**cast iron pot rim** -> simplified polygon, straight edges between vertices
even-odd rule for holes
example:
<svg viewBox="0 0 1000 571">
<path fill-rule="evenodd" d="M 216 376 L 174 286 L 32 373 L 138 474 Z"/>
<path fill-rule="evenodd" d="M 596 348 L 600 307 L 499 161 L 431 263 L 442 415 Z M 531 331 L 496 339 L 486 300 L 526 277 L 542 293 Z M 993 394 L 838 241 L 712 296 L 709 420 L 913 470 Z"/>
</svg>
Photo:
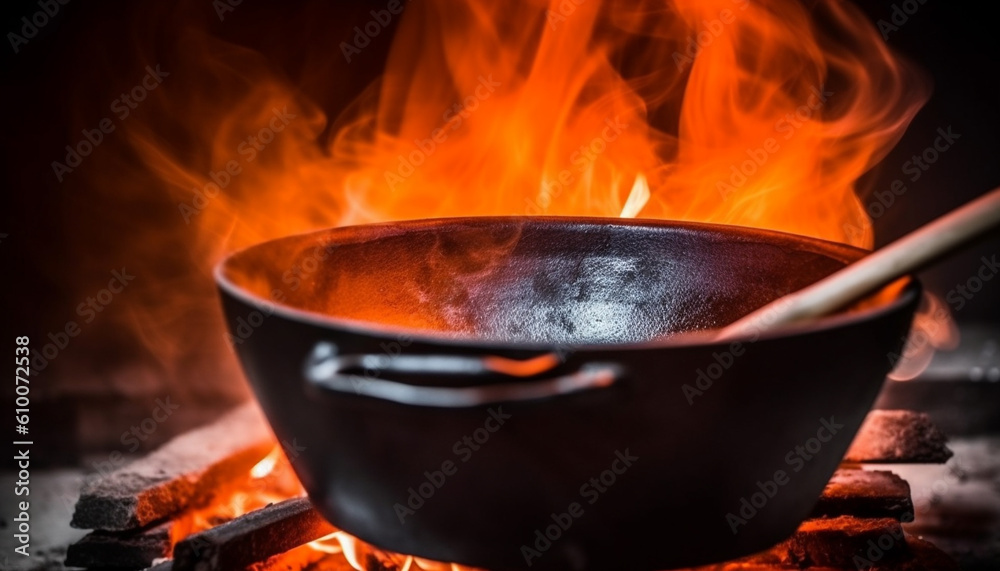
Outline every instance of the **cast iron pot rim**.
<svg viewBox="0 0 1000 571">
<path fill-rule="evenodd" d="M 442 224 L 460 228 L 470 225 L 513 224 L 558 224 L 643 227 L 670 227 L 694 231 L 735 234 L 749 241 L 762 242 L 773 241 L 812 246 L 825 256 L 837 259 L 836 251 L 855 260 L 841 260 L 849 264 L 866 255 L 869 251 L 844 244 L 791 233 L 732 225 L 656 219 L 573 216 L 467 216 L 406 220 L 335 227 L 293 234 L 261 242 L 228 254 L 215 267 L 213 273 L 217 286 L 226 293 L 253 307 L 272 306 L 273 313 L 290 320 L 358 335 L 402 338 L 423 343 L 474 348 L 534 351 L 550 351 L 556 343 L 500 341 L 462 335 L 451 335 L 431 330 L 404 327 L 329 315 L 302 309 L 261 297 L 232 282 L 225 274 L 225 268 L 232 259 L 248 251 L 284 240 L 329 234 L 333 232 L 363 229 L 372 234 L 371 238 L 344 243 L 363 243 L 422 229 L 441 229 Z M 722 341 L 715 341 L 704 331 L 681 332 L 665 338 L 632 343 L 562 343 L 580 351 L 612 351 L 662 349 L 698 346 L 724 345 L 730 343 L 789 338 L 858 324 L 895 312 L 912 301 L 920 292 L 919 281 L 912 275 L 908 275 L 906 287 L 895 299 L 882 305 L 829 316 L 803 323 L 786 325 L 761 333 L 753 340 L 746 334 Z"/>
</svg>

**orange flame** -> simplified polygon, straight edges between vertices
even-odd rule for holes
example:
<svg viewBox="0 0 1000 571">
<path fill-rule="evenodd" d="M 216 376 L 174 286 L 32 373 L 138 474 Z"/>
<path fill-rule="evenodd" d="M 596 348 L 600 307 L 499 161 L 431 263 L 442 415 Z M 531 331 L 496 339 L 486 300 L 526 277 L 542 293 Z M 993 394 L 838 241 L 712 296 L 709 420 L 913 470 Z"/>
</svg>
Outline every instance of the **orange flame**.
<svg viewBox="0 0 1000 571">
<path fill-rule="evenodd" d="M 871 247 L 870 223 L 854 191 L 855 181 L 891 149 L 927 96 L 923 84 L 890 51 L 861 12 L 847 3 L 830 0 L 809 8 L 794 0 L 604 1 L 479 0 L 459 4 L 430 0 L 406 5 L 382 77 L 331 122 L 287 80 L 278 79 L 254 54 L 202 36 L 190 37 L 183 64 L 189 76 L 239 85 L 207 102 L 164 90 L 175 102 L 166 118 L 192 137 L 208 163 L 189 158 L 154 135 L 156 125 L 138 121 L 125 123 L 134 149 L 175 195 L 180 217 L 200 232 L 201 256 L 214 261 L 223 251 L 287 234 L 325 226 L 438 216 L 506 214 L 637 216 L 717 222 L 776 229 Z M 321 132 L 334 132 L 325 145 Z"/>
<path fill-rule="evenodd" d="M 266 456 L 251 469 L 250 474 L 251 478 L 256 479 L 260 479 L 272 474 L 279 460 L 284 455 L 280 446 L 277 446 Z"/>
<path fill-rule="evenodd" d="M 890 354 L 889 358 L 896 367 L 888 376 L 893 380 L 904 381 L 913 379 L 927 368 L 936 350 L 952 350 L 956 348 L 960 337 L 958 329 L 945 302 L 932 294 L 925 292 L 919 309 L 915 316 L 905 345 L 899 354 Z"/>
<path fill-rule="evenodd" d="M 359 540 L 341 531 L 339 531 L 310 543 L 311 548 L 326 554 L 341 556 L 355 571 L 367 571 L 366 561 L 371 558 L 380 562 L 379 568 L 388 569 L 396 569 L 400 571 L 480 571 L 476 568 L 450 563 L 438 562 L 407 555 L 403 555 L 382 551 Z"/>
<path fill-rule="evenodd" d="M 107 150 L 92 171 L 115 179 L 94 181 L 88 190 L 120 205 L 122 189 L 162 189 L 172 218 L 118 245 L 146 284 L 129 298 L 137 338 L 149 347 L 168 371 L 201 360 L 204 367 L 217 367 L 226 345 L 208 272 L 223 254 L 264 240 L 329 226 L 439 216 L 510 215 L 634 216 L 722 223 L 776 229 L 871 248 L 872 226 L 854 190 L 857 180 L 889 151 L 927 97 L 926 82 L 891 52 L 862 12 L 842 0 L 821 0 L 807 6 L 797 0 L 475 0 L 460 3 L 427 0 L 403 4 L 382 75 L 331 118 L 306 94 L 330 72 L 347 85 L 364 73 L 361 55 L 348 64 L 339 52 L 323 53 L 293 80 L 275 71 L 261 54 L 220 40 L 173 15 L 153 14 L 157 26 L 167 22 L 185 30 L 164 69 L 172 73 L 122 125 L 116 140 L 129 145 L 118 157 Z M 288 284 L 308 275 L 310 268 L 287 267 Z M 328 16 L 349 44 L 354 27 Z M 368 51 L 391 43 L 387 32 L 371 40 Z"/>
<path fill-rule="evenodd" d="M 875 28 L 856 7 L 839 0 L 823 0 L 806 6 L 797 0 L 535 0 L 404 3 L 381 76 L 331 119 L 306 94 L 327 70 L 313 63 L 293 81 L 275 71 L 259 53 L 217 39 L 187 22 L 165 70 L 172 73 L 122 125 L 116 140 L 129 145 L 119 158 L 105 151 L 93 173 L 115 173 L 115 179 L 94 181 L 89 190 L 121 203 L 121 188 L 164 190 L 173 218 L 120 245 L 146 285 L 129 298 L 136 335 L 168 369 L 223 361 L 225 336 L 207 272 L 224 253 L 265 240 L 327 226 L 440 216 L 509 215 L 565 215 L 645 217 L 712 222 L 777 229 L 871 248 L 872 226 L 855 192 L 856 181 L 894 145 L 928 95 L 924 81 L 886 47 Z M 361 55 L 350 64 L 335 52 L 321 55 L 325 67 L 349 79 L 363 75 Z M 311 268 L 290 266 L 287 283 L 306 277 Z M 355 30 L 330 19 L 349 43 Z M 388 32 L 371 40 L 389 45 Z M 157 18 L 175 25 L 176 16 Z"/>
</svg>

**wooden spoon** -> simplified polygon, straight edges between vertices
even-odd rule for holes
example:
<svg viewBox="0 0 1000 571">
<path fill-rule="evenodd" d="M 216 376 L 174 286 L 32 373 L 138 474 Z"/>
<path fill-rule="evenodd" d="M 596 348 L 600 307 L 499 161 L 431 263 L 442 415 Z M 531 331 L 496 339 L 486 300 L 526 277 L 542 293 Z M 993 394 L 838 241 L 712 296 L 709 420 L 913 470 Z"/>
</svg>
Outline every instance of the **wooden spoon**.
<svg viewBox="0 0 1000 571">
<path fill-rule="evenodd" d="M 1000 225 L 1000 186 L 979 198 L 929 223 L 839 271 L 803 289 L 773 301 L 720 330 L 715 339 L 725 340 L 753 333 L 761 333 L 781 326 L 827 315 L 861 299 L 905 275 L 918 271 Z"/>
</svg>

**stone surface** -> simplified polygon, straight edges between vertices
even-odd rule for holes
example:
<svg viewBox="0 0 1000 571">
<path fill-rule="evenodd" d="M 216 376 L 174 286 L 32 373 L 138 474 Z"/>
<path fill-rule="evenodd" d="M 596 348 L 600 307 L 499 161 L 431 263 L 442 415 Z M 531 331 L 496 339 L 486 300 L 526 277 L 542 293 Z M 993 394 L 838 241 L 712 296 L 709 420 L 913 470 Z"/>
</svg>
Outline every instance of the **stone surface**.
<svg viewBox="0 0 1000 571">
<path fill-rule="evenodd" d="M 237 408 L 207 426 L 190 431 L 171 440 L 151 454 L 106 474 L 95 474 L 85 483 L 70 524 L 75 528 L 123 531 L 142 528 L 207 500 L 218 485 L 245 473 L 274 447 L 274 438 L 256 404 L 248 403 Z"/>
<path fill-rule="evenodd" d="M 902 410 L 873 410 L 867 417 L 843 460 L 849 463 L 944 463 L 953 455 L 946 445 L 947 439 L 930 420 L 926 414 Z"/>
<path fill-rule="evenodd" d="M 92 532 L 76 543 L 69 546 L 64 564 L 69 567 L 100 568 L 119 568 L 136 569 L 149 567 L 158 559 L 169 557 L 171 550 L 170 522 L 143 530 L 121 533 L 98 531 Z"/>
<path fill-rule="evenodd" d="M 714 569 L 734 570 L 739 569 L 777 569 L 834 568 L 857 569 L 857 556 L 864 556 L 872 544 L 880 551 L 872 554 L 883 564 L 906 559 L 910 554 L 899 522 L 891 518 L 857 518 L 849 516 L 806 520 L 791 537 L 766 551 L 717 566 L 701 567 L 699 571 Z"/>
<path fill-rule="evenodd" d="M 38 571 L 61 570 L 68 545 L 80 539 L 86 533 L 69 527 L 68 523 L 84 477 L 82 470 L 33 470 L 31 474 L 30 512 L 32 527 L 30 557 L 24 557 L 12 551 L 18 544 L 12 534 L 13 489 L 17 474 L 5 471 L 0 477 L 4 494 L 9 494 L 2 501 L 3 508 L 0 512 L 0 568 L 4 571 Z M 8 510 L 8 496 L 11 502 Z"/>
<path fill-rule="evenodd" d="M 852 515 L 858 517 L 892 517 L 901 521 L 911 521 L 913 517 L 913 507 L 908 484 L 901 478 L 891 472 L 855 469 L 838 469 L 824 490 L 813 512 L 813 517 L 829 517 L 845 515 Z"/>
</svg>

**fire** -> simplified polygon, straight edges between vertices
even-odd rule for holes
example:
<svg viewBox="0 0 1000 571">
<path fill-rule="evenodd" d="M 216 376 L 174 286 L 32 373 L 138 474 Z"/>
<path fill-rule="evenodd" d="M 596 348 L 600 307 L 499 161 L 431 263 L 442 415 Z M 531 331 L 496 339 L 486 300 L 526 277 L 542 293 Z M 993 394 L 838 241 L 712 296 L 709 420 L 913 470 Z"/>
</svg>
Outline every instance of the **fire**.
<svg viewBox="0 0 1000 571">
<path fill-rule="evenodd" d="M 171 529 L 171 542 L 174 546 L 187 537 L 266 506 L 304 493 L 280 444 L 276 443 L 273 449 L 249 470 L 247 477 L 231 483 L 216 491 L 213 501 L 174 519 Z M 444 563 L 383 551 L 342 531 L 337 532 L 272 558 L 260 569 L 302 569 L 328 558 L 345 563 L 357 571 L 367 571 L 366 563 L 372 559 L 380 561 L 383 568 L 401 571 L 478 571 L 473 568 L 450 563 Z"/>
<path fill-rule="evenodd" d="M 245 478 L 231 482 L 215 490 L 211 501 L 174 519 L 171 534 L 172 545 L 193 534 L 210 528 L 250 512 L 289 498 L 300 496 L 305 493 L 294 473 L 280 445 L 275 443 L 274 448 L 254 466 L 250 469 Z"/>
<path fill-rule="evenodd" d="M 109 255 L 132 263 L 145 285 L 128 296 L 130 327 L 167 374 L 181 376 L 185 367 L 241 385 L 229 354 L 209 270 L 226 253 L 268 239 L 330 226 L 440 216 L 513 215 L 625 216 L 711 222 L 774 229 L 867 247 L 873 245 L 872 226 L 858 195 L 857 180 L 893 147 L 929 93 L 925 80 L 887 47 L 872 24 L 854 5 L 838 0 L 805 4 L 797 0 L 472 0 L 406 2 L 392 19 L 395 33 L 380 32 L 359 55 L 351 48 L 355 31 L 340 14 L 302 14 L 341 32 L 310 36 L 316 41 L 345 42 L 318 48 L 292 77 L 276 70 L 265 54 L 220 39 L 189 18 L 144 7 L 152 27 L 177 27 L 155 37 L 180 37 L 170 49 L 141 43 L 135 53 L 166 55 L 161 69 L 169 74 L 91 160 L 92 181 L 76 172 L 67 184 L 83 184 L 92 204 L 114 204 L 93 214 L 100 218 L 120 212 L 132 239 L 109 242 Z M 388 49 L 382 73 L 365 88 L 366 67 Z M 287 267 L 288 284 L 308 277 L 309 268 Z M 140 228 L 132 220 L 160 213 Z"/>
<path fill-rule="evenodd" d="M 870 23 L 852 6 L 838 2 L 821 3 L 812 14 L 801 2 L 733 0 L 656 2 L 587 2 L 474 2 L 467 8 L 436 2 L 410 5 L 394 42 L 382 83 L 357 101 L 363 111 L 347 116 L 332 145 L 331 177 L 347 199 L 340 224 L 447 215 L 530 214 L 613 216 L 621 215 L 718 222 L 775 229 L 871 247 L 871 229 L 854 187 L 856 180 L 889 150 L 925 99 L 911 73 L 889 52 Z"/>
<path fill-rule="evenodd" d="M 648 184 L 644 176 L 641 173 L 636 176 L 635 182 L 630 192 L 620 215 L 623 218 L 635 218 L 643 208 L 649 200 L 651 196 Z"/>
<path fill-rule="evenodd" d="M 309 544 L 312 549 L 328 554 L 342 556 L 352 568 L 358 571 L 368 571 L 365 562 L 372 558 L 380 562 L 380 568 L 402 571 L 480 571 L 475 568 L 451 563 L 438 562 L 410 556 L 381 551 L 343 532 L 339 531 Z"/>
<path fill-rule="evenodd" d="M 335 114 L 327 114 L 317 93 L 335 102 L 363 76 L 361 48 L 310 54 L 295 72 L 277 72 L 263 53 L 213 37 L 204 26 L 153 13 L 152 21 L 184 31 L 155 37 L 180 37 L 164 67 L 171 74 L 121 128 L 122 153 L 95 155 L 89 192 L 136 214 L 149 205 L 123 192 L 152 191 L 152 201 L 172 213 L 129 241 L 118 241 L 123 260 L 153 260 L 136 271 L 150 287 L 132 298 L 136 332 L 168 368 L 198 357 L 214 363 L 228 351 L 220 318 L 205 326 L 200 316 L 218 314 L 208 271 L 225 253 L 268 239 L 330 226 L 442 216 L 517 215 L 623 216 L 710 222 L 773 229 L 871 248 L 872 227 L 858 194 L 858 180 L 895 145 L 927 96 L 926 82 L 887 47 L 870 21 L 854 5 L 838 0 L 803 3 L 797 0 L 424 0 L 405 3 L 394 32 L 367 38 L 389 48 L 382 74 Z M 249 480 L 275 478 L 287 462 L 278 450 L 254 468 Z M 357 542 L 339 534 L 312 547 L 341 550 L 356 569 Z M 262 493 L 229 511 L 234 513 L 271 500 Z M 289 267 L 289 283 L 308 277 L 309 268 Z M 343 25 L 335 36 L 350 44 L 354 31 Z M 404 557 L 404 565 L 435 569 L 434 564 Z M 330 76 L 341 85 L 335 90 L 320 90 Z M 187 531 L 207 524 L 199 519 Z"/>
<path fill-rule="evenodd" d="M 424 0 L 405 3 L 393 20 L 394 32 L 376 35 L 361 54 L 337 49 L 317 50 L 292 77 L 276 70 L 265 54 L 220 39 L 190 18 L 144 6 L 151 26 L 170 31 L 156 36 L 180 38 L 167 48 L 139 43 L 136 54 L 159 54 L 166 77 L 93 156 L 66 184 L 83 186 L 91 204 L 113 204 L 94 213 L 98 220 L 128 226 L 131 239 L 108 242 L 109 256 L 129 262 L 145 286 L 129 294 L 129 326 L 167 374 L 179 377 L 191 369 L 241 385 L 229 354 L 209 270 L 225 253 L 268 239 L 330 226 L 440 216 L 513 215 L 625 216 L 711 222 L 768 228 L 872 247 L 871 224 L 857 194 L 857 180 L 888 152 L 927 97 L 927 83 L 885 45 L 875 28 L 856 7 L 840 0 L 824 0 L 806 5 L 796 0 L 474 0 L 460 3 Z M 341 31 L 331 37 L 351 44 L 355 32 L 342 15 L 303 14 Z M 362 81 L 378 50 L 388 51 L 381 74 L 365 88 Z M 309 268 L 287 267 L 288 284 L 308 277 Z"/>
<path fill-rule="evenodd" d="M 871 248 L 872 227 L 856 191 L 857 180 L 893 147 L 927 96 L 926 82 L 888 49 L 865 15 L 848 2 L 827 0 L 805 5 L 797 0 L 538 0 L 454 2 L 427 0 L 405 4 L 395 32 L 369 39 L 389 48 L 383 73 L 336 115 L 328 115 L 307 93 L 327 75 L 357 78 L 359 70 L 337 53 L 316 54 L 325 64 L 292 79 L 275 72 L 260 53 L 219 40 L 190 22 L 165 71 L 172 73 L 122 127 L 123 155 L 91 172 L 115 173 L 115 180 L 94 180 L 89 190 L 120 204 L 120 188 L 156 190 L 173 211 L 171 219 L 118 246 L 137 266 L 149 286 L 130 300 L 137 335 L 169 369 L 196 355 L 213 362 L 225 351 L 214 291 L 205 276 L 223 254 L 264 240 L 330 226 L 441 216 L 530 215 L 624 216 L 711 222 L 775 229 Z M 308 268 L 288 267 L 289 280 L 308 277 Z"/>
<path fill-rule="evenodd" d="M 283 455 L 282 451 L 280 446 L 276 446 L 272 451 L 252 468 L 249 475 L 254 479 L 261 479 L 271 474 L 274 470 L 279 460 Z"/>
<path fill-rule="evenodd" d="M 279 444 L 275 444 L 274 448 L 249 470 L 246 478 L 231 483 L 216 492 L 212 502 L 174 518 L 171 530 L 171 542 L 174 546 L 185 538 L 266 506 L 289 498 L 303 495 L 304 491 L 293 473 L 291 465 Z M 372 559 L 382 562 L 382 568 L 404 571 L 478 571 L 474 568 L 448 563 L 443 563 L 382 551 L 342 531 L 337 532 L 272 558 L 260 569 L 302 569 L 327 558 L 341 560 L 357 571 L 367 571 L 366 562 Z"/>
</svg>

